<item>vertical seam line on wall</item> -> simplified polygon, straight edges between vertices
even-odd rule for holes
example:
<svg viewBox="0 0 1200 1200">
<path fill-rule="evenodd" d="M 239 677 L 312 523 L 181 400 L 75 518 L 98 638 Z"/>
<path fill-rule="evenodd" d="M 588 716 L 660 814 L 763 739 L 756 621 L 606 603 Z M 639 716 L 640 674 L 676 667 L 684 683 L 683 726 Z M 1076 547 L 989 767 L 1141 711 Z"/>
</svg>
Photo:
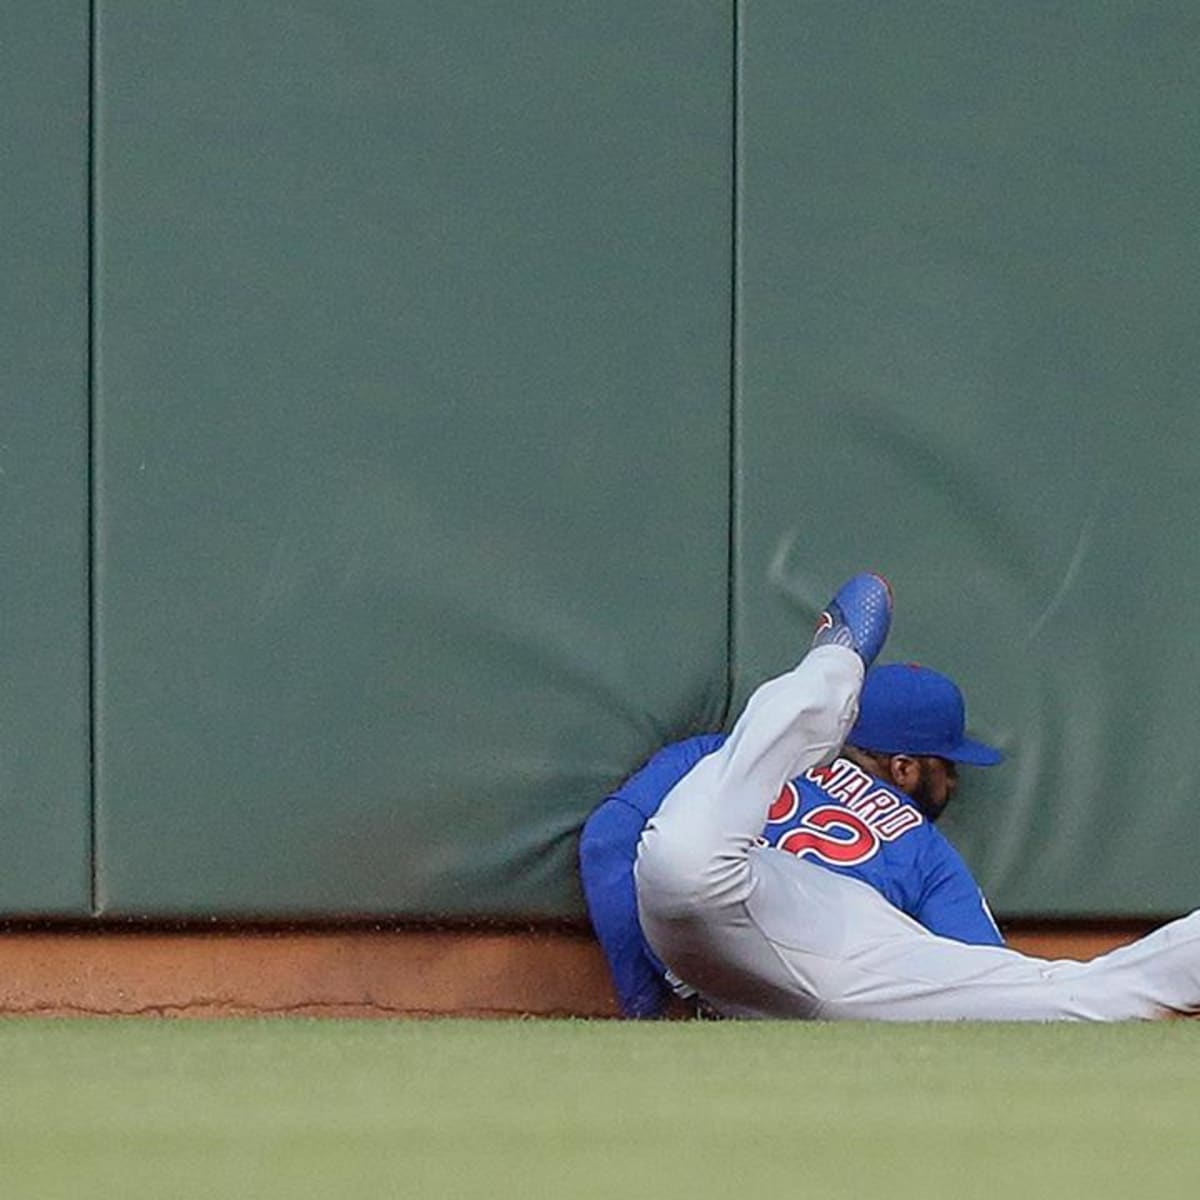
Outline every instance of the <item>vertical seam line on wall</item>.
<svg viewBox="0 0 1200 1200">
<path fill-rule="evenodd" d="M 742 0 L 732 0 L 731 14 L 730 111 L 730 208 L 729 377 L 728 471 L 727 578 L 726 614 L 727 626 L 725 694 L 721 723 L 723 728 L 730 716 L 736 679 L 736 617 L 740 495 L 739 407 L 741 402 L 740 369 L 741 347 L 740 336 L 741 216 L 741 152 L 742 78 L 741 52 L 743 39 L 742 20 Z"/>
<path fill-rule="evenodd" d="M 88 679 L 89 906 L 92 916 L 98 915 L 97 822 L 97 746 L 98 742 L 96 577 L 97 567 L 96 427 L 97 391 L 97 210 L 97 10 L 98 0 L 88 0 L 87 137 L 87 214 L 86 249 L 87 300 L 86 370 L 87 376 L 87 456 L 86 460 Z"/>
</svg>

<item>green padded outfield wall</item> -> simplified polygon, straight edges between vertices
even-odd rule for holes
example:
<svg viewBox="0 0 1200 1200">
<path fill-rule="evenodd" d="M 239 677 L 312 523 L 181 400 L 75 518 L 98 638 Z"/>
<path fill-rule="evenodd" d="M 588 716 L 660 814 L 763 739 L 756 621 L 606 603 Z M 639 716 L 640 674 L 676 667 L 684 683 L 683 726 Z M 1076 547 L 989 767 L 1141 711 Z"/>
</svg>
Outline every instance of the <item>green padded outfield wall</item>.
<svg viewBox="0 0 1200 1200">
<path fill-rule="evenodd" d="M 0 914 L 84 916 L 91 906 L 88 590 L 88 170 L 89 17 L 87 0 L 0 4 L 0 563 L 4 572 L 0 595 Z"/>
<path fill-rule="evenodd" d="M 712 2 L 573 4 L 63 0 L 1 9 L 0 544 L 6 569 L 0 625 L 0 914 L 113 916 L 578 915 L 574 836 L 588 808 L 661 740 L 712 725 L 762 677 L 789 664 L 833 584 L 865 565 L 891 574 L 900 603 L 891 655 L 940 665 L 966 685 L 975 730 L 1011 751 L 1008 766 L 969 775 L 949 826 L 1002 913 L 1089 914 L 1176 912 L 1197 904 L 1200 807 L 1187 758 L 1200 708 L 1200 551 L 1189 527 L 1200 489 L 1200 249 L 1194 212 L 1200 188 L 1200 9 L 1185 3 Z"/>
<path fill-rule="evenodd" d="M 999 910 L 1010 913 L 1141 913 L 1182 911 L 1200 904 L 1200 799 L 1192 759 L 1200 717 L 1200 541 L 1193 530 L 1200 501 L 1200 136 L 1200 7 L 1192 3 L 996 3 L 749 0 L 742 27 L 736 657 L 738 696 L 795 652 L 797 620 L 808 620 L 840 576 L 864 566 L 884 569 L 897 585 L 898 611 L 890 655 L 945 668 L 965 684 L 974 727 L 1012 752 L 1008 766 L 969 773 L 949 825 Z"/>
<path fill-rule="evenodd" d="M 665 737 L 720 720 L 727 680 L 732 21 L 729 4 L 611 0 L 603 4 L 491 3 L 99 0 L 97 7 L 97 896 L 103 915 L 559 914 L 579 911 L 574 836 L 589 807 Z"/>
</svg>

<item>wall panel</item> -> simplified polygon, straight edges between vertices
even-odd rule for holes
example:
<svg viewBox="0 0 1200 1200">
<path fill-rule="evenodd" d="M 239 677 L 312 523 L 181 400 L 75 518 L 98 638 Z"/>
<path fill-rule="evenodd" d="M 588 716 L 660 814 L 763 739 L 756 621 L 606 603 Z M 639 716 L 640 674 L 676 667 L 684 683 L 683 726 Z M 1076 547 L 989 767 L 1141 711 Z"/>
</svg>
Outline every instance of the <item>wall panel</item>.
<svg viewBox="0 0 1200 1200">
<path fill-rule="evenodd" d="M 1008 766 L 969 774 L 950 826 L 1002 911 L 1086 914 L 1178 911 L 1196 905 L 1200 813 L 1188 752 L 1200 714 L 1200 639 L 1195 637 L 1200 547 L 1190 528 L 1199 505 L 1200 379 L 1200 248 L 1194 219 L 1200 160 L 1193 118 L 1200 100 L 1200 16 L 1193 4 L 1102 4 L 800 3 L 760 0 L 745 7 L 738 558 L 735 634 L 738 695 L 795 655 L 797 635 L 842 576 L 867 566 L 886 570 L 896 583 L 898 612 L 889 655 L 942 667 L 963 682 L 977 729 L 1011 751 Z"/>
<path fill-rule="evenodd" d="M 345 912 L 455 915 L 578 912 L 573 835 L 585 812 L 659 741 L 720 718 L 727 638 L 731 17 L 728 4 L 561 6 L 466 3 L 168 3 L 99 0 L 98 877 L 105 914 L 332 915 Z"/>
<path fill-rule="evenodd" d="M 88 249 L 89 77 L 88 4 L 79 0 L 49 0 L 45 3 L 0 6 L 0 501 L 0 558 L 5 576 L 0 595 L 0 915 L 76 915 L 89 912 L 91 891 L 88 600 Z"/>
</svg>

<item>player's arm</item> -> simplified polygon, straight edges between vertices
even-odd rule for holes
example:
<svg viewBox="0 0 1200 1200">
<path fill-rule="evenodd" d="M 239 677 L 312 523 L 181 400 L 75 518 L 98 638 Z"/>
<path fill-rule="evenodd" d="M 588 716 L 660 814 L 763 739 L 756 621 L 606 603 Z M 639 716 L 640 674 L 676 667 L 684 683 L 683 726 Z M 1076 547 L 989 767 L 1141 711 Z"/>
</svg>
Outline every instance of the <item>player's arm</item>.
<svg viewBox="0 0 1200 1200">
<path fill-rule="evenodd" d="M 925 849 L 923 886 L 912 916 L 933 933 L 964 943 L 986 945 L 1004 945 L 1004 939 L 990 911 L 983 893 L 957 850 L 937 830 L 930 830 L 933 835 Z"/>
<path fill-rule="evenodd" d="M 638 919 L 634 872 L 637 847 L 646 818 L 622 798 L 611 796 L 586 820 L 580 842 L 580 873 L 589 916 L 606 958 L 623 1015 L 642 1018 L 661 1016 L 670 995 L 661 966 L 654 960 L 644 940 Z"/>
<path fill-rule="evenodd" d="M 665 978 L 664 968 L 646 943 L 638 917 L 634 868 L 641 831 L 676 782 L 723 740 L 718 734 L 690 739 L 666 748 L 599 806 L 585 822 L 580 842 L 581 880 L 591 922 L 605 954 L 623 1014 L 641 1018 L 663 1016 L 669 1006 L 673 993 Z"/>
</svg>

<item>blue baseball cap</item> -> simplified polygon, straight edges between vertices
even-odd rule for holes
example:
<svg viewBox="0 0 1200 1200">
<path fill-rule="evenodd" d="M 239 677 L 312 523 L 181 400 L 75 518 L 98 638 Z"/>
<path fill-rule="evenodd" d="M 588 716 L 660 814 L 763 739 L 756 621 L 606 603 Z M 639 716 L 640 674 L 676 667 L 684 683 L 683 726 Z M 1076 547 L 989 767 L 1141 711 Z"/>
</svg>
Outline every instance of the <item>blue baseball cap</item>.
<svg viewBox="0 0 1200 1200">
<path fill-rule="evenodd" d="M 961 691 L 951 679 L 929 668 L 916 664 L 887 664 L 868 670 L 861 694 L 858 719 L 846 740 L 850 744 L 866 750 L 943 758 L 954 762 L 985 766 L 994 765 L 1003 760 L 1002 751 L 965 736 L 965 704 Z"/>
</svg>

